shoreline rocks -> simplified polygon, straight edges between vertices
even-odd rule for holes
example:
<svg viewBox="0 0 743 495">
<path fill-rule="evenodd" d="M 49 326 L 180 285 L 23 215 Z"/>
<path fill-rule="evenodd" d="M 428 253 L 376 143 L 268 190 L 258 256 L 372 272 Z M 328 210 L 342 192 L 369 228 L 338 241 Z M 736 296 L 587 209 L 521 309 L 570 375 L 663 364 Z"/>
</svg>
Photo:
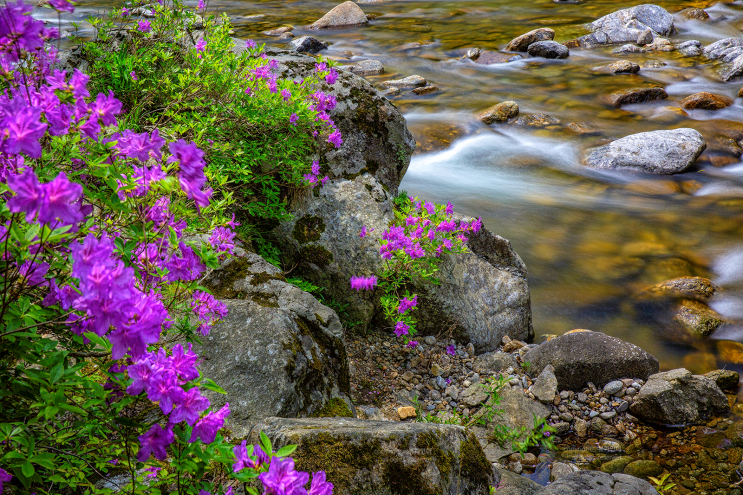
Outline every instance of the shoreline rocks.
<svg viewBox="0 0 743 495">
<path fill-rule="evenodd" d="M 579 38 L 568 45 L 579 46 L 589 48 L 609 44 L 636 43 L 648 28 L 653 36 L 665 36 L 673 34 L 675 30 L 673 20 L 673 16 L 660 6 L 649 4 L 645 4 L 617 11 L 607 15 L 593 22 L 588 27 L 594 32 Z"/>
<path fill-rule="evenodd" d="M 674 174 L 681 173 L 689 169 L 706 148 L 706 144 L 700 133 L 694 129 L 682 128 L 680 129 L 652 131 L 630 135 L 612 142 L 607 145 L 591 150 L 585 159 L 585 163 L 590 167 L 602 169 L 629 169 L 658 174 Z"/>
</svg>

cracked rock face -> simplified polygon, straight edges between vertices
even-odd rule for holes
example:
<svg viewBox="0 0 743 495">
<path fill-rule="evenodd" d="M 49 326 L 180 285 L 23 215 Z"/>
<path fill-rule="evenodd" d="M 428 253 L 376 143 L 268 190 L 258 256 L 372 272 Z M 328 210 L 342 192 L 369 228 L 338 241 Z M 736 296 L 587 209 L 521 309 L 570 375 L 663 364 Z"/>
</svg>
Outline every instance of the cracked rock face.
<svg viewBox="0 0 743 495">
<path fill-rule="evenodd" d="M 229 310 L 226 318 L 212 328 L 210 334 L 202 338 L 203 345 L 197 351 L 204 361 L 200 368 L 204 377 L 212 379 L 226 391 L 228 395 L 206 392 L 213 405 L 218 408 L 229 401 L 231 413 L 226 422 L 235 437 L 245 436 L 252 425 L 269 416 L 299 417 L 315 414 L 333 403 L 351 413 L 350 388 L 347 359 L 340 320 L 333 310 L 323 305 L 310 294 L 286 282 L 281 271 L 254 253 L 248 253 L 243 257 L 231 258 L 223 268 L 212 273 L 204 284 L 212 288 Z"/>
</svg>

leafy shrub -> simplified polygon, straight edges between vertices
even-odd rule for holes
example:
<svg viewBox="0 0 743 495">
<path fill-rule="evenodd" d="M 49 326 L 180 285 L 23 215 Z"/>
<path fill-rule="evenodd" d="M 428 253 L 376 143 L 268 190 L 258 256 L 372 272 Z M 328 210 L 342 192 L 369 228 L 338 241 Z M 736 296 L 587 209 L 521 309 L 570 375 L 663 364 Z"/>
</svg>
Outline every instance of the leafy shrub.
<svg viewBox="0 0 743 495">
<path fill-rule="evenodd" d="M 125 474 L 129 493 L 157 494 L 175 489 L 180 494 L 233 493 L 222 484 L 229 477 L 243 483 L 257 478 L 268 494 L 293 486 L 293 493 L 306 493 L 310 475 L 295 471 L 289 446 L 275 453 L 264 434 L 260 446 L 230 445 L 220 432 L 230 405 L 213 411 L 202 389 L 223 392 L 218 385 L 200 376 L 192 346 L 227 310 L 198 284 L 204 272 L 234 252 L 235 222 L 224 215 L 231 195 L 212 191 L 205 169 L 209 155 L 201 149 L 201 124 L 185 125 L 175 118 L 165 123 L 149 112 L 166 112 L 156 96 L 146 112 L 136 104 L 136 90 L 128 93 L 122 70 L 140 67 L 125 57 L 109 69 L 109 84 L 124 94 L 124 106 L 111 89 L 91 97 L 89 76 L 75 70 L 71 75 L 56 68 L 56 50 L 47 42 L 54 33 L 29 15 L 32 9 L 20 0 L 0 6 L 0 65 L 2 73 L 0 103 L 0 272 L 3 278 L 0 305 L 0 491 L 7 482 L 30 493 L 111 493 L 111 488 L 97 489 L 94 482 L 113 474 Z M 158 7 L 155 20 L 122 25 L 119 33 L 132 39 L 158 37 L 158 28 L 182 35 L 180 19 L 191 18 L 179 3 Z M 185 80 L 207 74 L 205 43 L 197 43 L 194 47 L 171 53 L 188 70 L 174 76 L 186 91 L 195 88 Z M 309 494 L 327 495 L 333 490 L 322 472 L 314 474 Z M 168 111 L 188 108 L 197 100 L 176 100 Z M 57 10 L 75 10 L 66 0 L 49 1 Z M 318 183 L 318 169 L 305 174 L 307 182 Z M 275 84 L 269 69 L 259 84 Z M 149 60 L 156 66 L 169 62 L 166 57 Z M 244 486 L 246 493 L 258 493 L 256 488 Z M 101 68 L 95 77 L 107 77 Z"/>
</svg>

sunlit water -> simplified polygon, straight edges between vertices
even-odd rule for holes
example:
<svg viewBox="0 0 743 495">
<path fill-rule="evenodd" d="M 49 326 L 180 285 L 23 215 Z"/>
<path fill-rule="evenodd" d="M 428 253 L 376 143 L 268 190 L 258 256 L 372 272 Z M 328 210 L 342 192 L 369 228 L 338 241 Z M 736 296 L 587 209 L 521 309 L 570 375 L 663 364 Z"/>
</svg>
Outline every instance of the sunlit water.
<svg viewBox="0 0 743 495">
<path fill-rule="evenodd" d="M 683 365 L 698 373 L 722 366 L 743 370 L 743 356 L 720 351 L 720 339 L 743 342 L 743 164 L 729 150 L 743 135 L 743 100 L 736 97 L 742 83 L 722 83 L 716 76 L 716 63 L 708 63 L 700 57 L 684 58 L 678 52 L 614 55 L 611 47 L 586 50 L 572 49 L 569 59 L 556 61 L 527 58 L 516 62 L 487 66 L 458 60 L 470 48 L 498 50 L 517 35 L 539 27 L 553 27 L 560 42 L 585 34 L 584 24 L 613 11 L 641 3 L 603 0 L 561 5 L 550 0 L 398 1 L 360 4 L 365 12 L 377 16 L 368 26 L 315 32 L 306 27 L 334 6 L 336 1 L 211 1 L 209 9 L 225 10 L 232 16 L 237 36 L 286 47 L 289 43 L 259 33 L 289 23 L 297 37 L 308 33 L 333 44 L 323 54 L 347 64 L 370 57 L 384 62 L 386 74 L 368 78 L 373 83 L 418 73 L 441 90 L 422 98 L 408 93 L 392 99 L 405 116 L 419 146 L 401 186 L 410 193 L 441 202 L 452 201 L 461 212 L 481 216 L 488 228 L 509 239 L 528 267 L 535 329 L 538 336 L 582 328 L 602 331 L 638 344 L 656 356 L 665 370 Z M 692 172 L 674 176 L 654 176 L 624 172 L 596 172 L 581 164 L 586 149 L 632 133 L 691 126 L 702 133 L 709 146 Z M 684 275 L 707 276 L 725 289 L 710 305 L 732 321 L 709 338 L 690 337 L 672 325 L 670 308 L 636 304 L 631 296 L 647 285 Z M 659 1 L 673 14 L 686 7 L 706 7 L 710 21 L 685 20 L 677 14 L 673 43 L 696 38 L 704 44 L 741 34 L 743 2 L 710 4 L 700 1 Z M 518 102 L 522 114 L 547 113 L 562 123 L 540 129 L 504 125 L 483 126 L 473 114 L 505 99 Z M 614 109 L 603 97 L 618 89 L 662 85 L 670 96 L 666 100 Z M 735 98 L 733 106 L 719 111 L 679 111 L 683 97 L 703 90 Z M 589 69 L 618 59 L 666 62 L 664 67 L 643 69 L 637 74 L 597 75 Z M 92 2 L 81 8 L 76 20 L 110 6 L 110 2 Z M 576 121 L 593 132 L 579 135 L 566 125 Z M 399 51 L 403 43 L 424 42 L 422 49 Z"/>
</svg>

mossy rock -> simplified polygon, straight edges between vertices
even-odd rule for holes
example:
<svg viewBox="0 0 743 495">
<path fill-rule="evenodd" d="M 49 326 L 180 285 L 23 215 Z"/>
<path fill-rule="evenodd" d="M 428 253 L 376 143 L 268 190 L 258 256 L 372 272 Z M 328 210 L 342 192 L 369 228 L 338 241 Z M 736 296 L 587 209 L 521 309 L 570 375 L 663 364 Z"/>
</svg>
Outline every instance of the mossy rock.
<svg viewBox="0 0 743 495">
<path fill-rule="evenodd" d="M 658 476 L 663 472 L 663 468 L 656 462 L 651 460 L 637 460 L 627 464 L 623 472 L 626 474 L 640 478 L 646 478 L 650 476 Z"/>
<path fill-rule="evenodd" d="M 289 444 L 299 445 L 293 456 L 297 469 L 310 472 L 322 470 L 326 472 L 328 481 L 334 483 L 334 495 L 487 495 L 491 485 L 496 485 L 500 478 L 487 460 L 477 439 L 460 426 L 395 422 L 340 418 L 308 418 L 300 419 L 268 418 L 253 428 L 250 441 L 257 441 L 260 430 L 266 433 L 276 448 Z"/>
<path fill-rule="evenodd" d="M 612 474 L 615 473 L 622 473 L 627 465 L 631 463 L 634 459 L 629 456 L 622 456 L 607 462 L 601 465 L 600 470 L 606 473 Z"/>
</svg>

